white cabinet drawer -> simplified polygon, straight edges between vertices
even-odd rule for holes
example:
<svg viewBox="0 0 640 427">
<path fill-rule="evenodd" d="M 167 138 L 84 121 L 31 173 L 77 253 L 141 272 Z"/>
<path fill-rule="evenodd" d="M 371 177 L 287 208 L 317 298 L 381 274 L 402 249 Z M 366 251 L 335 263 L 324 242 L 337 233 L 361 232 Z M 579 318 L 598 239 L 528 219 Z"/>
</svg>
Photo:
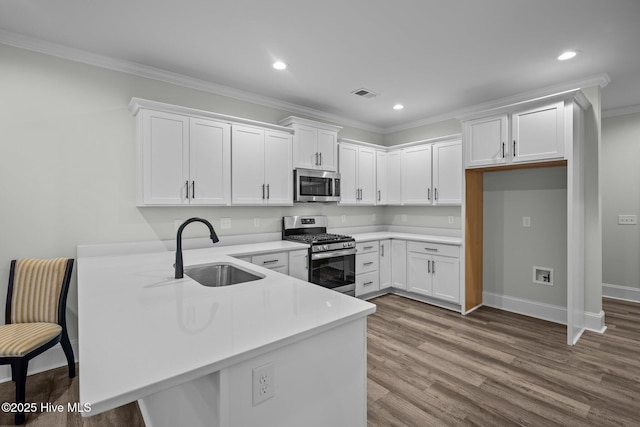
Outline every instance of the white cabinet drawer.
<svg viewBox="0 0 640 427">
<path fill-rule="evenodd" d="M 434 255 L 446 256 L 451 257 L 460 257 L 460 247 L 453 245 L 438 244 L 426 242 L 417 242 L 411 241 L 407 243 L 407 251 L 427 254 Z"/>
<path fill-rule="evenodd" d="M 288 252 L 277 252 L 275 253 L 271 253 L 259 255 L 252 256 L 251 260 L 252 264 L 279 271 L 288 274 Z"/>
<path fill-rule="evenodd" d="M 377 270 L 369 273 L 361 274 L 356 275 L 356 287 L 355 291 L 357 296 L 374 292 L 379 290 L 379 279 Z"/>
<path fill-rule="evenodd" d="M 377 251 L 363 254 L 356 254 L 356 274 L 358 275 L 360 274 L 378 270 L 379 260 Z"/>
<path fill-rule="evenodd" d="M 356 244 L 356 248 L 357 254 L 361 254 L 371 252 L 377 252 L 378 250 L 378 241 L 371 241 L 369 242 L 364 242 L 358 243 Z"/>
</svg>

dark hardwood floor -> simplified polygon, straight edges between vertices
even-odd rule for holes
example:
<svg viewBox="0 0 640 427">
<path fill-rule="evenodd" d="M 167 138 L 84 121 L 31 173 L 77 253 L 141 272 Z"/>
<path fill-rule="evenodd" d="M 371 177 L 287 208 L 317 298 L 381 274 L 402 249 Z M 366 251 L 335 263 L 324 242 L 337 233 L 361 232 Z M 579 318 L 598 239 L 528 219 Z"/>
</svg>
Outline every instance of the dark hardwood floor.
<svg viewBox="0 0 640 427">
<path fill-rule="evenodd" d="M 368 320 L 368 427 L 473 425 L 482 426 L 640 426 L 640 304 L 605 299 L 603 303 L 608 329 L 604 335 L 587 331 L 576 346 L 570 347 L 565 344 L 566 335 L 564 326 L 484 307 L 465 317 L 449 311 L 393 295 L 388 295 L 372 300 L 379 308 Z M 26 426 L 62 426 L 120 426 L 135 427 L 144 425 L 136 403 L 85 419 L 73 412 L 28 414 Z M 64 404 L 78 402 L 78 378 L 68 379 L 66 367 L 29 376 L 27 383 L 27 401 Z M 0 402 L 14 402 L 14 387 L 12 381 L 0 385 Z M 0 426 L 13 425 L 13 415 L 0 413 Z"/>
<path fill-rule="evenodd" d="M 640 305 L 607 299 L 603 302 L 608 330 L 604 335 L 587 331 L 575 347 L 565 346 L 566 330 L 564 326 L 484 307 L 465 317 L 455 313 L 392 295 L 387 295 L 371 301 L 378 306 L 376 314 L 368 318 L 368 426 L 435 426 L 456 425 L 505 426 L 514 425 L 539 426 L 640 426 Z"/>
</svg>

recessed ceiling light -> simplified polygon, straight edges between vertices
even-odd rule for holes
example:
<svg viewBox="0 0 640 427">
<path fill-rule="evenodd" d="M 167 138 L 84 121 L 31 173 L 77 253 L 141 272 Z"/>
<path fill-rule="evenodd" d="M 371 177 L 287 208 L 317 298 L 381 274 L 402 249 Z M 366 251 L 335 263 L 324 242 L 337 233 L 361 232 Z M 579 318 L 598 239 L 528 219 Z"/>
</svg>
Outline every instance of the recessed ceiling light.
<svg viewBox="0 0 640 427">
<path fill-rule="evenodd" d="M 577 51 L 570 50 L 564 52 L 556 58 L 561 61 L 562 61 L 570 59 L 575 57 L 578 53 Z"/>
<path fill-rule="evenodd" d="M 287 68 L 287 64 L 281 61 L 277 61 L 273 63 L 273 68 L 277 70 L 283 70 Z"/>
<path fill-rule="evenodd" d="M 401 104 L 397 104 L 393 106 L 393 109 L 396 110 L 401 110 L 405 107 Z"/>
</svg>

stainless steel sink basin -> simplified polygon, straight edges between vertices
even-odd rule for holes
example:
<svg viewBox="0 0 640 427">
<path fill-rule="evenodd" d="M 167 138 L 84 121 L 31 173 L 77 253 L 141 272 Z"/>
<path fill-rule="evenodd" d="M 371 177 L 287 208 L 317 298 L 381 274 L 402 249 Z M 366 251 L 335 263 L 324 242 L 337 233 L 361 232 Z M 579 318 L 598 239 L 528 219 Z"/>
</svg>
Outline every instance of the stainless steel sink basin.
<svg viewBox="0 0 640 427">
<path fill-rule="evenodd" d="M 204 286 L 212 287 L 227 286 L 257 280 L 264 278 L 265 276 L 250 271 L 229 263 L 211 263 L 184 267 L 184 273 L 191 278 Z"/>
</svg>

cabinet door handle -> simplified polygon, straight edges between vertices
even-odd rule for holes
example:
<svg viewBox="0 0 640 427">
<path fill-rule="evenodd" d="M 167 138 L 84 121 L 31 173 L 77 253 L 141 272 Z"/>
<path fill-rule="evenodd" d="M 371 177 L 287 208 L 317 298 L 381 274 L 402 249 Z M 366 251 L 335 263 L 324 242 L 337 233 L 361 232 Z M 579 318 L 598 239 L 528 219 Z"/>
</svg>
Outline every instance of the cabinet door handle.
<svg viewBox="0 0 640 427">
<path fill-rule="evenodd" d="M 516 140 L 514 140 L 513 143 L 513 157 L 517 156 L 516 155 Z"/>
<path fill-rule="evenodd" d="M 316 152 L 315 155 L 315 165 L 317 166 L 319 165 L 318 154 L 320 153 Z"/>
<path fill-rule="evenodd" d="M 192 181 L 192 199 L 195 199 L 195 181 Z"/>
<path fill-rule="evenodd" d="M 319 164 L 321 167 L 322 163 L 322 152 L 320 152 L 319 155 Z"/>
<path fill-rule="evenodd" d="M 435 274 L 436 272 L 435 265 L 436 265 L 435 261 L 432 261 L 432 274 Z"/>
<path fill-rule="evenodd" d="M 271 198 L 270 197 L 270 184 L 267 184 L 266 188 L 267 192 L 267 199 Z"/>
<path fill-rule="evenodd" d="M 366 246 L 362 248 L 364 249 L 363 250 L 373 249 L 373 246 Z"/>
<path fill-rule="evenodd" d="M 367 286 L 373 284 L 373 281 L 367 281 L 369 282 L 365 282 L 364 281 L 363 286 Z"/>
<path fill-rule="evenodd" d="M 279 261 L 278 259 L 273 259 L 275 260 L 269 260 L 263 261 L 263 264 L 270 264 L 275 263 Z"/>
<path fill-rule="evenodd" d="M 438 197 L 437 188 L 434 188 L 434 201 L 437 201 L 438 199 Z"/>
<path fill-rule="evenodd" d="M 189 196 L 189 184 L 188 179 L 185 183 L 186 193 L 186 197 L 188 201 L 190 197 Z"/>
<path fill-rule="evenodd" d="M 431 274 L 431 262 L 432 261 L 428 260 L 428 273 Z"/>
<path fill-rule="evenodd" d="M 385 245 L 381 245 L 381 256 L 384 257 L 384 251 Z"/>
<path fill-rule="evenodd" d="M 381 201 L 381 190 L 378 190 L 378 201 Z"/>
<path fill-rule="evenodd" d="M 425 247 L 424 249 L 427 251 L 434 252 L 438 252 L 438 249 L 436 248 L 431 248 Z"/>
<path fill-rule="evenodd" d="M 305 255 L 305 269 L 308 270 L 308 255 Z"/>
<path fill-rule="evenodd" d="M 262 187 L 262 199 L 265 199 L 265 184 L 263 184 Z"/>
<path fill-rule="evenodd" d="M 371 265 L 375 262 L 367 262 L 362 264 L 364 265 L 362 266 L 366 266 Z"/>
<path fill-rule="evenodd" d="M 505 149 L 506 145 L 505 142 L 502 142 L 502 157 L 505 158 Z"/>
<path fill-rule="evenodd" d="M 431 192 L 430 194 L 431 189 L 429 187 L 428 190 L 428 196 L 427 198 L 430 202 L 431 198 Z"/>
</svg>

